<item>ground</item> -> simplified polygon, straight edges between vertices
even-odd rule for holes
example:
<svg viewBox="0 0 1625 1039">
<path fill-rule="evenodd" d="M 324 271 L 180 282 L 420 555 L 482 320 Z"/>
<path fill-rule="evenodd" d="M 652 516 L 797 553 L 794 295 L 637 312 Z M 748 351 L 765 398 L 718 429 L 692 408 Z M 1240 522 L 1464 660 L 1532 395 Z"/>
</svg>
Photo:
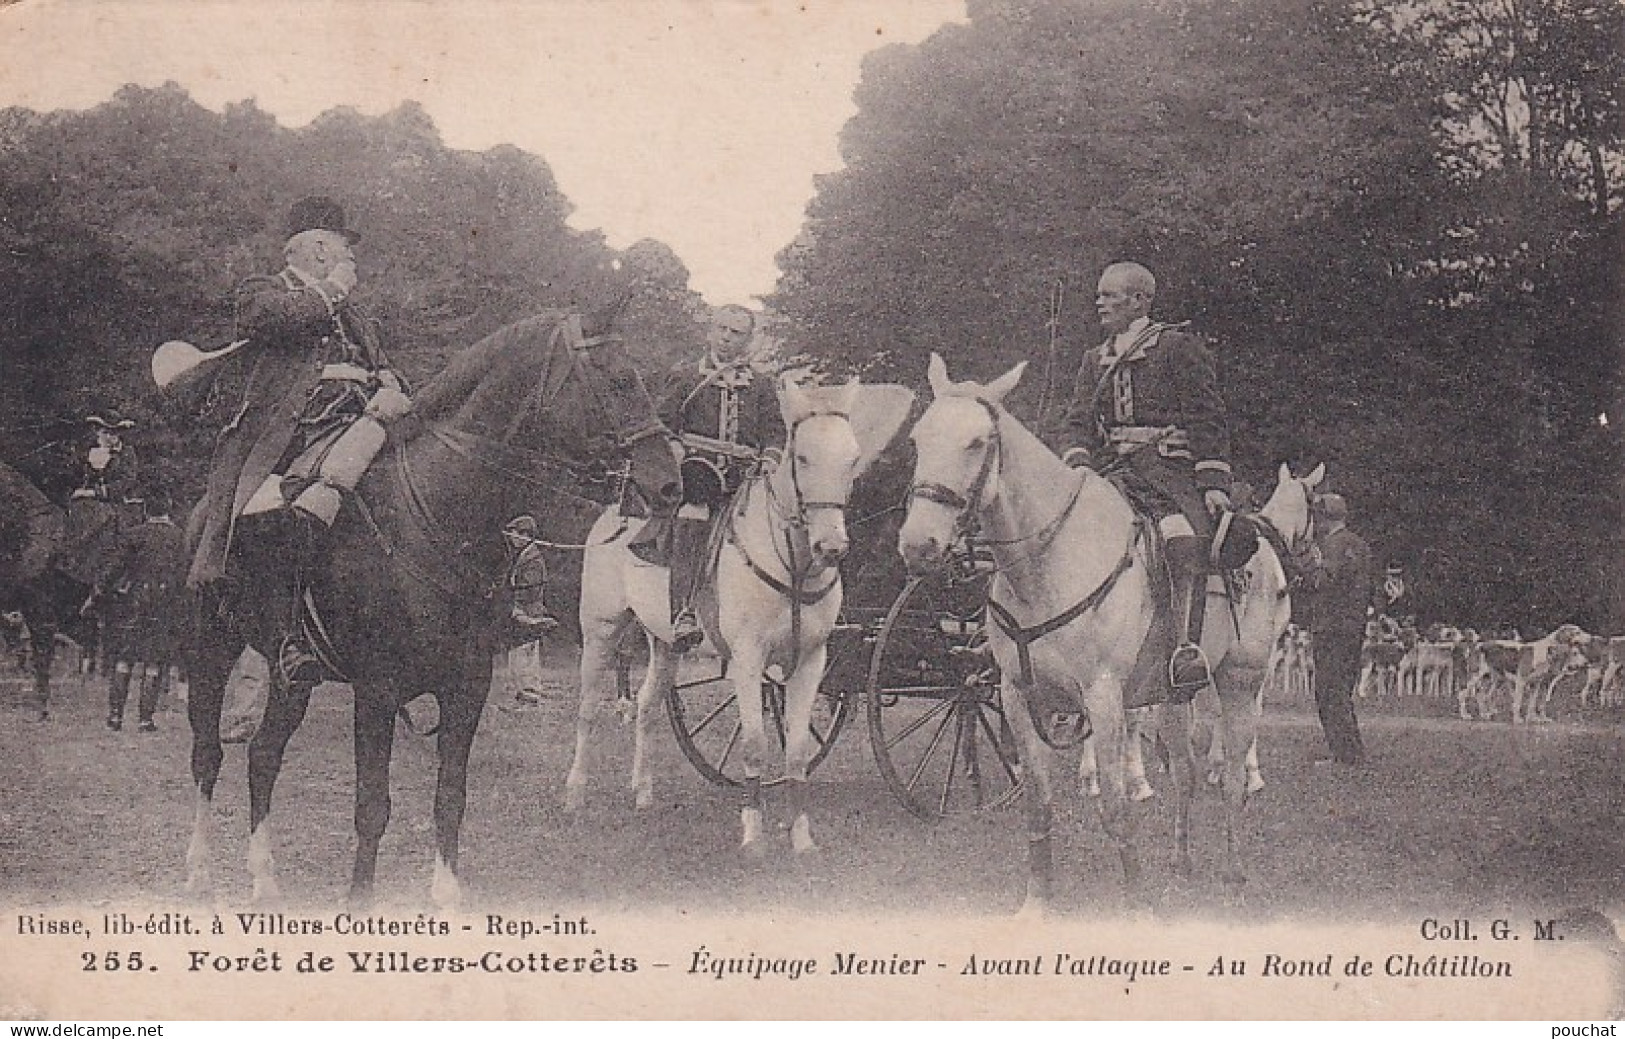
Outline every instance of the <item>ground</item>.
<svg viewBox="0 0 1625 1039">
<path fill-rule="evenodd" d="M 1379 920 L 1595 906 L 1617 917 L 1625 904 L 1625 835 L 1622 831 L 1621 734 L 1616 719 L 1556 705 L 1557 721 L 1544 727 L 1461 721 L 1405 705 L 1364 705 L 1363 723 L 1373 763 L 1359 771 L 1309 762 L 1322 745 L 1313 714 L 1303 705 L 1272 705 L 1264 718 L 1261 753 L 1269 786 L 1249 807 L 1246 827 L 1252 873 L 1244 905 L 1220 909 L 1217 799 L 1205 791 L 1197 810 L 1197 877 L 1178 884 L 1168 874 L 1166 797 L 1152 801 L 1146 822 L 1157 904 L 1167 914 L 1231 912 L 1261 921 L 1319 915 Z M 572 820 L 560 810 L 576 715 L 573 692 L 526 712 L 488 708 L 473 754 L 462 867 L 472 908 L 539 905 L 634 911 L 641 908 L 760 911 L 783 905 L 814 911 L 1014 911 L 1021 895 L 1023 841 L 1019 809 L 925 824 L 900 807 L 877 776 L 860 716 L 814 779 L 814 830 L 824 852 L 810 863 L 791 863 L 785 839 L 763 865 L 741 860 L 732 794 L 703 782 L 680 756 L 662 719 L 655 808 L 634 813 L 624 783 L 629 731 L 615 729 L 586 813 Z M 12 905 L 181 901 L 192 806 L 184 710 L 168 703 L 155 734 L 106 730 L 102 680 L 59 680 L 50 722 L 36 723 L 14 706 L 24 685 L 10 676 L 0 696 L 0 893 Z M 342 904 L 353 846 L 350 705 L 345 687 L 323 686 L 291 746 L 276 800 L 276 848 L 288 906 L 328 910 Z M 383 906 L 409 912 L 428 907 L 434 742 L 402 731 L 396 745 L 392 823 L 381 854 L 379 894 Z M 1064 807 L 1057 853 L 1060 912 L 1080 915 L 1120 908 L 1117 868 L 1095 820 L 1074 801 Z M 245 750 L 230 746 L 217 803 L 221 899 L 247 902 Z"/>
</svg>

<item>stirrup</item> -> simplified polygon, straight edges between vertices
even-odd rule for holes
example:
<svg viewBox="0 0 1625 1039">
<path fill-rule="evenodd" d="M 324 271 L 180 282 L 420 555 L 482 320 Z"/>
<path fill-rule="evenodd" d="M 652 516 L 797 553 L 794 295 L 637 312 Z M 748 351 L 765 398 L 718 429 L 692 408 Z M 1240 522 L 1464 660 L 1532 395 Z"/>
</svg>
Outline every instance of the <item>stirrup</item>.
<svg viewBox="0 0 1625 1039">
<path fill-rule="evenodd" d="M 1174 703 L 1189 703 L 1212 681 L 1209 661 L 1199 645 L 1191 642 L 1185 642 L 1178 646 L 1171 655 L 1168 666 L 1168 675 Z"/>
<path fill-rule="evenodd" d="M 299 636 L 290 635 L 284 638 L 278 652 L 278 666 L 282 677 L 287 685 L 314 685 L 322 679 L 322 666 L 318 657 L 308 648 Z"/>
<path fill-rule="evenodd" d="M 673 620 L 673 628 L 672 649 L 679 654 L 686 653 L 698 647 L 704 641 L 704 631 L 692 609 L 683 609 Z"/>
</svg>

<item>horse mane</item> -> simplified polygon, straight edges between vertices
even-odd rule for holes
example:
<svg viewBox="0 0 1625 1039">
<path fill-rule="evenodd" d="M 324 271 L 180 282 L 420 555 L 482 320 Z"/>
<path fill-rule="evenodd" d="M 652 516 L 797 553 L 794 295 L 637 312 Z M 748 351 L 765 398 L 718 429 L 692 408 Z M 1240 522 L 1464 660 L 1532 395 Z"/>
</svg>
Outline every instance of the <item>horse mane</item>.
<svg viewBox="0 0 1625 1039">
<path fill-rule="evenodd" d="M 411 420 L 419 427 L 444 419 L 466 402 L 500 364 L 518 347 L 533 348 L 539 336 L 547 334 L 569 315 L 563 310 L 546 310 L 503 327 L 461 351 L 416 394 Z M 422 428 L 413 428 L 410 435 L 420 433 Z M 538 360 L 542 351 L 536 350 Z"/>
</svg>

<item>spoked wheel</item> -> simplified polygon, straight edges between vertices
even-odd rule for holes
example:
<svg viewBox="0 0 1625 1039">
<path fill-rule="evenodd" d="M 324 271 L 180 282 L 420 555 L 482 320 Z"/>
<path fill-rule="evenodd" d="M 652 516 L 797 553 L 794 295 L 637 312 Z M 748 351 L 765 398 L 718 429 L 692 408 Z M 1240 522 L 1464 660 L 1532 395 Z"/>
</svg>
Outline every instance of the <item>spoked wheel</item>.
<svg viewBox="0 0 1625 1039">
<path fill-rule="evenodd" d="M 1005 719 L 999 695 L 999 671 L 986 642 L 986 575 L 956 571 L 911 579 L 891 607 L 878 634 L 870 666 L 866 700 L 872 750 L 882 777 L 910 811 L 926 820 L 998 808 L 1010 803 L 1020 790 L 1020 777 L 1013 735 Z"/>
<path fill-rule="evenodd" d="M 720 785 L 736 786 L 743 782 L 743 729 L 732 684 L 721 662 L 709 657 L 683 663 L 665 704 L 680 750 L 706 779 Z M 815 702 L 810 726 L 816 747 L 808 771 L 816 769 L 829 755 L 852 710 L 851 687 L 838 680 L 851 670 L 851 661 L 863 647 L 859 630 L 839 624 L 830 641 L 828 663 Z M 765 727 L 773 757 L 768 767 L 781 767 L 786 739 L 786 688 L 776 669 L 770 669 L 760 682 Z M 762 778 L 766 786 L 783 782 L 783 775 L 769 773 Z"/>
</svg>

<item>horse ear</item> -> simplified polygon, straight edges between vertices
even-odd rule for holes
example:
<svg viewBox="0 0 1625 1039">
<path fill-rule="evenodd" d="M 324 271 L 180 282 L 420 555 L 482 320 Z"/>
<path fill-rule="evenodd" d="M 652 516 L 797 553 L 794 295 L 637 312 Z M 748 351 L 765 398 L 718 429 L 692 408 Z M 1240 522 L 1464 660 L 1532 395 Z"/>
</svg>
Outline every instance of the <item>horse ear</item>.
<svg viewBox="0 0 1625 1039">
<path fill-rule="evenodd" d="M 1017 386 L 1024 372 L 1027 362 L 1023 360 L 1010 370 L 986 386 L 984 397 L 991 403 L 1000 403 L 1007 394 Z"/>
<path fill-rule="evenodd" d="M 858 377 L 852 376 L 844 384 L 837 388 L 834 401 L 834 409 L 843 414 L 850 416 L 859 397 L 860 381 Z"/>
<path fill-rule="evenodd" d="M 854 388 L 854 400 L 849 414 L 853 432 L 859 444 L 859 456 L 854 468 L 854 477 L 862 475 L 897 437 L 910 417 L 916 394 L 909 388 L 893 384 L 872 384 Z"/>
<path fill-rule="evenodd" d="M 786 378 L 779 381 L 778 394 L 782 418 L 786 429 L 791 429 L 810 411 L 808 396 L 804 389 L 796 382 Z"/>
<path fill-rule="evenodd" d="M 1325 467 L 1324 463 L 1319 463 L 1304 479 L 1305 484 L 1312 488 L 1318 486 L 1323 480 L 1325 476 Z"/>
<path fill-rule="evenodd" d="M 1278 478 L 1278 485 L 1282 485 L 1288 483 L 1292 478 L 1292 474 L 1288 463 L 1282 462 L 1279 469 Z"/>
<path fill-rule="evenodd" d="M 928 377 L 929 385 L 934 397 L 943 397 L 952 386 L 944 360 L 937 352 L 931 352 L 928 368 Z"/>
</svg>

